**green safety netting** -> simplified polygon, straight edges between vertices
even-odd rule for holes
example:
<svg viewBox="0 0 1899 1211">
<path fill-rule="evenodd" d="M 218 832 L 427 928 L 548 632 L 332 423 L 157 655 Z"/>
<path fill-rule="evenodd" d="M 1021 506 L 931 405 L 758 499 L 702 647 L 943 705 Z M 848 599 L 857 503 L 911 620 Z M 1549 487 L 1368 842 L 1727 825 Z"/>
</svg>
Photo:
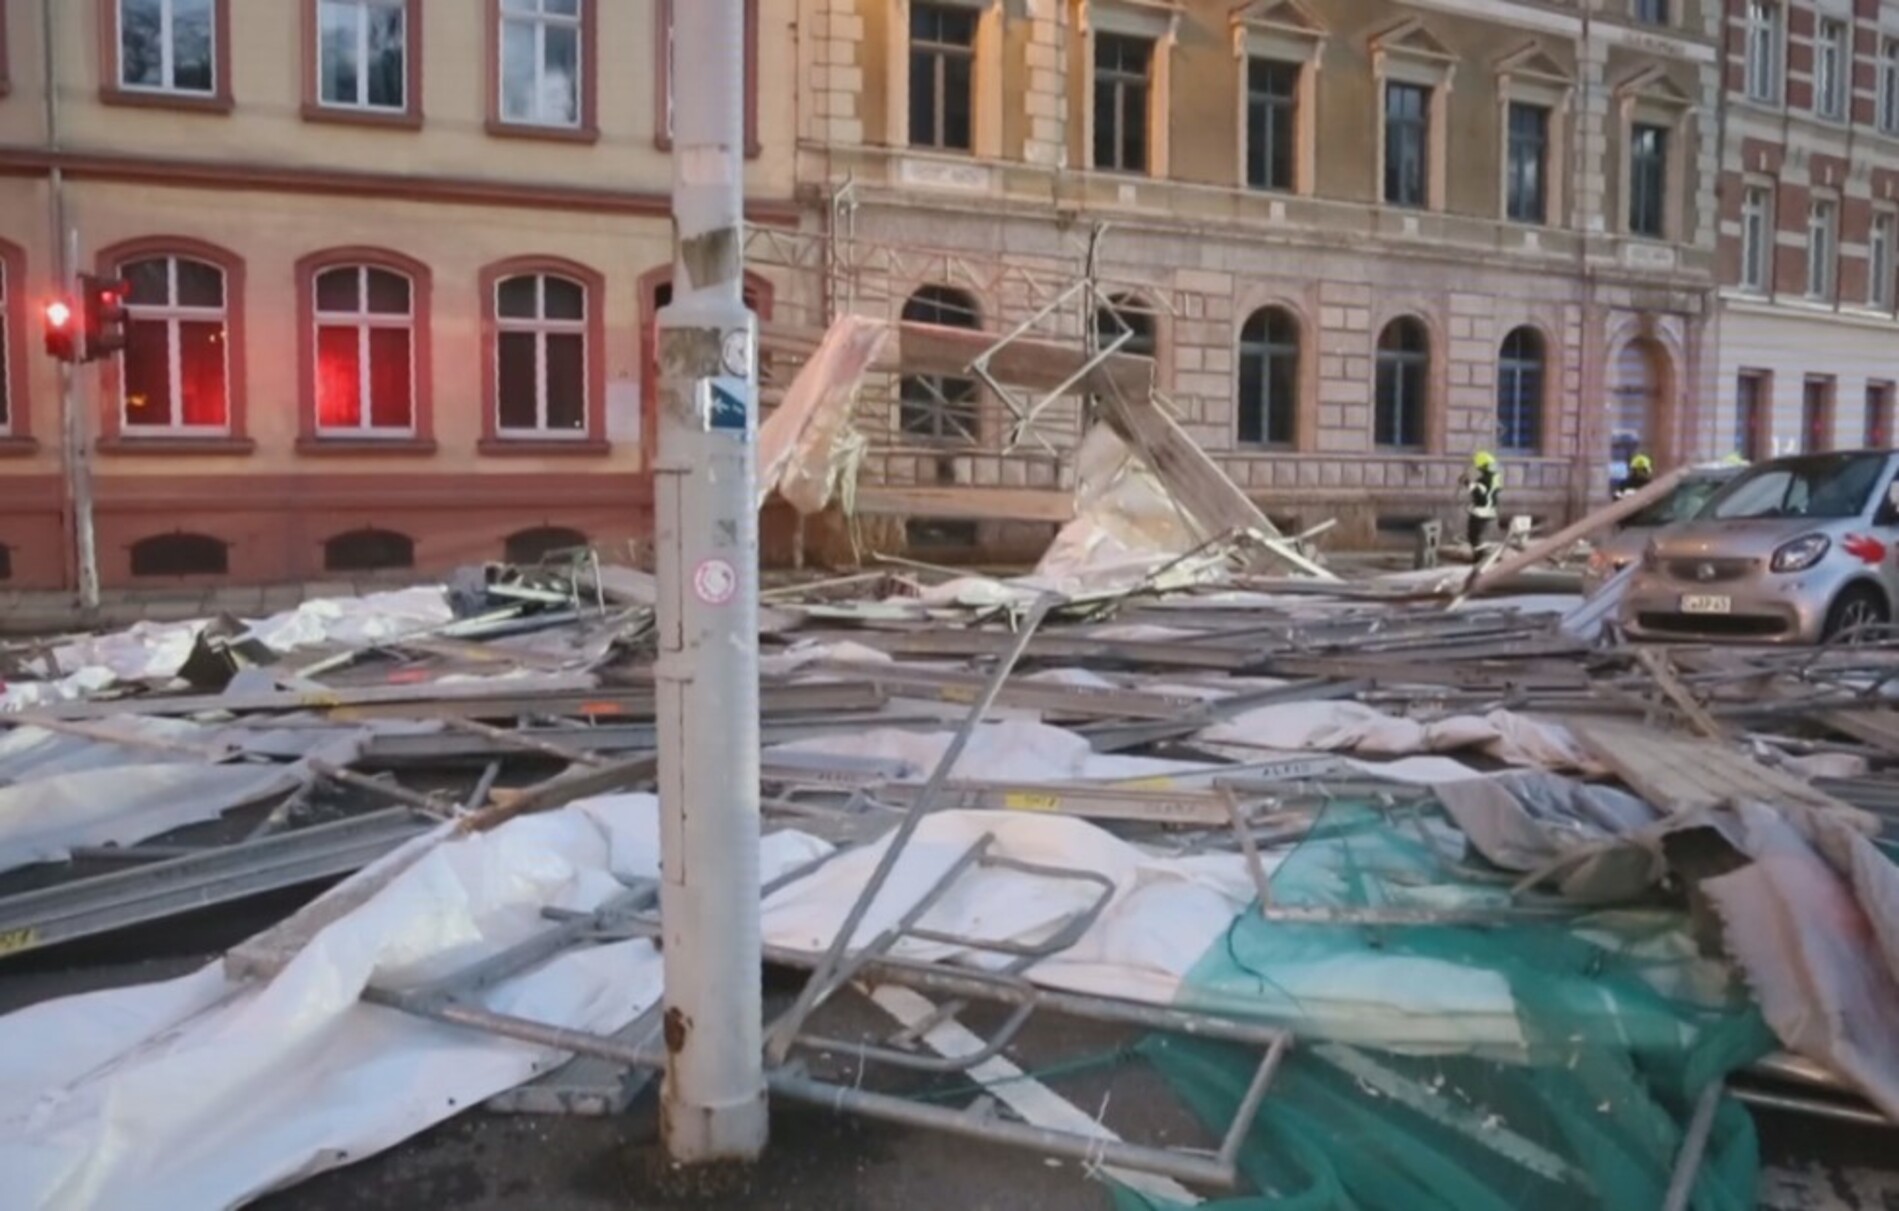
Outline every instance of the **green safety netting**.
<svg viewBox="0 0 1899 1211">
<path fill-rule="evenodd" d="M 1184 1004 L 1284 1023 L 1298 1036 L 1241 1151 L 1242 1169 L 1257 1193 L 1205 1205 L 1216 1211 L 1647 1211 L 1661 1207 L 1694 1104 L 1708 1083 L 1772 1050 L 1772 1036 L 1726 965 L 1698 955 L 1684 914 L 1665 905 L 1583 915 L 1538 916 L 1509 899 L 1509 876 L 1468 864 L 1460 835 L 1432 809 L 1396 815 L 1361 805 L 1336 805 L 1271 875 L 1273 902 L 1281 906 L 1427 908 L 1482 917 L 1482 924 L 1400 926 L 1272 921 L 1247 911 L 1197 965 L 1181 998 Z M 1224 1132 L 1260 1057 L 1246 1049 L 1157 1035 L 1141 1048 L 1209 1127 Z M 1690 1206 L 1699 1211 L 1752 1211 L 1759 1161 L 1750 1117 L 1728 1098 L 1720 1105 Z M 1161 1205 L 1135 1191 L 1115 1189 L 1121 1211 L 1148 1211 Z"/>
</svg>

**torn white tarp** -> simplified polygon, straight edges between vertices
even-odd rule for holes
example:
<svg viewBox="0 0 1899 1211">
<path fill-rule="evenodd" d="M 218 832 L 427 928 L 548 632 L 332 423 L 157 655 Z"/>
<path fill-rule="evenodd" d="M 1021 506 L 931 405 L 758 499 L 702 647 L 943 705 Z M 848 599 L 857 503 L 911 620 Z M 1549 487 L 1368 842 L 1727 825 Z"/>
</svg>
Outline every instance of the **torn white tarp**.
<svg viewBox="0 0 1899 1211">
<path fill-rule="evenodd" d="M 282 765 L 174 763 L 157 761 L 56 774 L 18 785 L 0 787 L 0 871 L 37 862 L 64 860 L 76 845 L 128 845 L 188 825 L 214 819 L 229 810 L 290 792 L 308 776 L 295 768 Z"/>
<path fill-rule="evenodd" d="M 547 1068 L 562 1057 L 543 1049 L 423 1021 L 358 1001 L 364 986 L 408 988 L 480 959 L 545 927 L 543 906 L 590 910 L 621 888 L 620 878 L 657 875 L 657 804 L 651 795 L 595 799 L 435 846 L 370 899 L 324 929 L 270 982 L 234 985 L 217 965 L 181 980 L 51 1001 L 0 1019 L 0 1163 L 8 1211 L 105 1207 L 216 1209 L 379 1151 Z M 1083 821 L 954 811 L 925 819 L 915 839 L 914 876 L 893 879 L 876 921 L 916 900 L 940 865 L 989 832 L 998 855 L 1096 870 L 1114 882 L 1114 905 L 1077 947 L 1037 971 L 1037 978 L 1117 995 L 1170 995 L 1185 967 L 1224 929 L 1251 889 L 1235 854 L 1173 861 L 1149 858 Z M 491 1009 L 590 1032 L 612 1032 L 630 1021 L 660 996 L 661 964 L 649 942 L 631 941 L 574 952 L 482 995 Z M 923 923 L 987 937 L 1032 938 L 1076 903 L 1071 889 L 1021 871 L 985 870 Z M 765 938 L 778 945 L 823 946 L 863 884 L 823 868 L 778 893 L 765 913 Z M 823 853 L 823 844 L 797 834 L 765 838 L 761 869 L 767 879 Z M 839 859 L 862 867 L 868 851 Z"/>
<path fill-rule="evenodd" d="M 955 777 L 995 780 L 1058 782 L 1080 780 L 1097 781 L 1142 778 L 1201 768 L 1191 763 L 1096 753 L 1084 737 L 1055 727 L 1025 720 L 977 725 L 951 773 Z M 953 732 L 915 732 L 888 728 L 811 738 L 774 747 L 767 752 L 798 752 L 904 761 L 916 779 L 927 775 L 941 758 L 953 737 Z"/>
<path fill-rule="evenodd" d="M 1391 715 L 1365 704 L 1347 701 L 1289 703 L 1260 707 L 1203 730 L 1200 741 L 1247 750 L 1328 751 L 1395 756 L 1476 749 L 1506 764 L 1599 775 L 1603 771 L 1562 726 L 1498 709 L 1481 716 L 1456 716 L 1425 724 Z"/>
<path fill-rule="evenodd" d="M 1890 1119 L 1899 1117 L 1899 869 L 1841 815 L 1816 812 L 1793 815 L 1771 806 L 1745 802 L 1709 821 L 1752 862 L 1730 873 L 1703 880 L 1700 885 L 1721 918 L 1726 948 L 1744 972 L 1769 1025 L 1789 1049 L 1812 1059 L 1851 1082 Z"/>
<path fill-rule="evenodd" d="M 140 623 L 121 631 L 82 639 L 55 648 L 48 681 L 11 681 L 0 694 L 0 710 L 15 710 L 86 697 L 121 681 L 165 680 L 175 676 L 189 655 L 207 620 L 175 623 Z M 317 599 L 252 624 L 246 635 L 281 653 L 326 643 L 361 646 L 443 626 L 455 617 L 440 587 L 418 587 L 349 598 Z"/>
</svg>

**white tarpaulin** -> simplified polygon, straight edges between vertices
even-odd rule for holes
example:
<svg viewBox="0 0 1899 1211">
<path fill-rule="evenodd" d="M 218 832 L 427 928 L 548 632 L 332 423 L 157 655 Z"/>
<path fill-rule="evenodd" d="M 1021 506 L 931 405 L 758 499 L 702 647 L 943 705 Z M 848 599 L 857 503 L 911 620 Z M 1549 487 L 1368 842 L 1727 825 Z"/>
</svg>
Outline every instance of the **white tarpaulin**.
<svg viewBox="0 0 1899 1211">
<path fill-rule="evenodd" d="M 371 1155 L 537 1074 L 562 1057 L 540 1048 L 423 1021 L 358 1001 L 366 985 L 401 989 L 460 968 L 546 927 L 541 908 L 592 909 L 621 888 L 616 876 L 652 878 L 657 872 L 657 804 L 650 794 L 594 799 L 434 847 L 366 902 L 324 929 L 268 984 L 233 984 L 217 964 L 179 980 L 50 1001 L 0 1019 L 0 1162 L 8 1211 L 229 1207 L 306 1176 Z M 1115 881 L 1114 904 L 1078 946 L 1038 969 L 1036 978 L 1115 995 L 1169 999 L 1185 969 L 1228 924 L 1251 890 L 1236 854 L 1179 860 L 1150 858 L 1083 821 L 1044 816 L 950 812 L 926 818 L 872 921 L 883 921 L 915 902 L 940 868 L 988 831 L 998 855 L 1096 870 Z M 483 994 L 490 1009 L 601 1034 L 625 1026 L 661 995 L 662 964 L 649 942 L 633 940 L 575 952 Z M 924 924 L 986 937 L 1031 938 L 1076 905 L 1072 887 L 1020 872 L 977 871 Z M 875 855 L 851 853 L 776 894 L 765 916 L 764 935 L 771 943 L 815 947 L 828 943 Z M 760 869 L 768 879 L 823 852 L 822 844 L 798 833 L 766 837 Z"/>
<path fill-rule="evenodd" d="M 1057 782 L 1079 780 L 1115 780 L 1151 777 L 1204 767 L 1191 763 L 1096 753 L 1083 736 L 1048 725 L 1021 720 L 977 725 L 951 773 L 955 777 L 994 780 Z M 866 732 L 819 737 L 776 746 L 767 752 L 801 752 L 895 760 L 905 762 L 918 778 L 928 774 L 947 749 L 954 733 L 877 729 Z"/>
<path fill-rule="evenodd" d="M 1563 727 L 1499 709 L 1482 716 L 1457 716 L 1425 724 L 1385 713 L 1369 705 L 1348 701 L 1290 703 L 1260 707 L 1203 730 L 1198 738 L 1209 745 L 1272 750 L 1350 752 L 1371 755 L 1398 756 L 1475 749 L 1511 765 L 1598 775 L 1604 772 Z"/>
</svg>

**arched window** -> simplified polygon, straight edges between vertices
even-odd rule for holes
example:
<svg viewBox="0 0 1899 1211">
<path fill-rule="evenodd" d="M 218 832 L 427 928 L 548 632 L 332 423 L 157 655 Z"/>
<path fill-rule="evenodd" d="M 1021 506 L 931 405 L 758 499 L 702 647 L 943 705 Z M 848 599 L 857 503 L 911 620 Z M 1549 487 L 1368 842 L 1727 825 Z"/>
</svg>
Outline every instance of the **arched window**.
<svg viewBox="0 0 1899 1211">
<path fill-rule="evenodd" d="M 900 380 L 899 429 L 906 436 L 946 442 L 973 443 L 979 440 L 979 399 L 976 381 L 964 378 L 933 375 L 906 375 Z M 968 293 L 946 286 L 926 285 L 914 292 L 902 308 L 902 319 L 906 322 L 970 329 L 979 328 L 979 312 L 975 301 Z"/>
<path fill-rule="evenodd" d="M 218 266 L 188 257 L 160 255 L 121 263 L 118 274 L 129 282 L 127 338 L 122 367 L 122 424 L 127 433 L 152 434 L 225 433 L 230 423 L 229 317 L 227 312 L 225 274 Z"/>
<path fill-rule="evenodd" d="M 130 552 L 131 574 L 136 577 L 154 577 L 225 574 L 228 570 L 228 545 L 221 540 L 208 535 L 179 531 L 145 538 L 131 545 Z"/>
<path fill-rule="evenodd" d="M 1374 437 L 1377 446 L 1406 449 L 1422 449 L 1425 444 L 1427 398 L 1430 364 L 1429 337 L 1421 320 L 1406 316 L 1388 322 L 1378 338 L 1376 362 Z"/>
<path fill-rule="evenodd" d="M 585 437 L 588 413 L 587 335 L 588 291 L 582 283 L 554 274 L 533 273 L 507 277 L 497 282 L 494 302 L 497 334 L 496 413 L 497 430 L 505 436 Z"/>
<path fill-rule="evenodd" d="M 1128 295 L 1117 295 L 1095 310 L 1095 332 L 1098 348 L 1106 348 L 1126 333 L 1127 341 L 1119 347 L 1119 353 L 1153 358 L 1157 353 L 1155 315 L 1150 305 L 1142 299 Z"/>
<path fill-rule="evenodd" d="M 376 266 L 349 265 L 324 270 L 315 277 L 316 383 L 317 429 L 324 436 L 408 436 L 415 431 L 415 332 L 414 289 L 408 276 Z"/>
<path fill-rule="evenodd" d="M 406 569 L 414 566 L 414 541 L 408 535 L 371 526 L 333 536 L 324 542 L 324 569 L 330 572 L 369 572 L 394 569 Z"/>
<path fill-rule="evenodd" d="M 1511 331 L 1501 345 L 1497 381 L 1497 444 L 1504 450 L 1526 453 L 1538 453 L 1542 444 L 1542 419 L 1545 377 L 1545 354 L 1543 338 L 1537 330 L 1524 325 Z"/>
<path fill-rule="evenodd" d="M 1658 367 L 1662 356 L 1659 345 L 1649 338 L 1636 338 L 1622 348 L 1611 369 L 1612 421 L 1610 455 L 1612 481 L 1626 477 L 1628 463 L 1636 454 L 1647 453 L 1654 459 L 1659 453 L 1654 447 L 1661 435 L 1662 376 Z"/>
<path fill-rule="evenodd" d="M 1295 441 L 1299 376 L 1299 328 L 1295 316 L 1283 307 L 1266 307 L 1253 312 L 1243 325 L 1240 338 L 1238 376 L 1237 437 L 1241 444 L 1288 445 Z"/>
<path fill-rule="evenodd" d="M 578 530 L 555 526 L 541 526 L 515 532 L 506 538 L 504 546 L 504 559 L 511 564 L 537 564 L 553 552 L 588 546 L 587 536 Z"/>
</svg>

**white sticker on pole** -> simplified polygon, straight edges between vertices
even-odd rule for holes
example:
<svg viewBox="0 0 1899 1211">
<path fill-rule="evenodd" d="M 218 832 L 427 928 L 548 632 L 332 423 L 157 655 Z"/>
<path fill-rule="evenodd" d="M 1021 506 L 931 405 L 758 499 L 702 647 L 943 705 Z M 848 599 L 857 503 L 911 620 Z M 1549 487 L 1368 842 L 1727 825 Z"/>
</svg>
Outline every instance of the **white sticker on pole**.
<svg viewBox="0 0 1899 1211">
<path fill-rule="evenodd" d="M 709 558 L 699 563 L 693 571 L 692 584 L 695 597 L 703 604 L 714 606 L 724 605 L 731 601 L 736 594 L 738 586 L 738 576 L 735 567 L 727 560 L 720 558 Z"/>
</svg>

